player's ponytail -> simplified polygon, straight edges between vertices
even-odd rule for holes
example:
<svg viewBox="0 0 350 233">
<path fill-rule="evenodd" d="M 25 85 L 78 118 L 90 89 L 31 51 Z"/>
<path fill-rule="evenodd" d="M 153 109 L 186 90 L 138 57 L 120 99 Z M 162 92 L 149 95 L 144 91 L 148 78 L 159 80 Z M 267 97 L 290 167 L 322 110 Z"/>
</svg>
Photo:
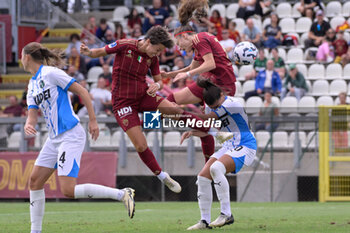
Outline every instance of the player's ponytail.
<svg viewBox="0 0 350 233">
<path fill-rule="evenodd" d="M 50 50 L 43 46 L 39 43 L 35 42 L 32 42 L 28 44 L 23 48 L 24 53 L 30 55 L 33 59 L 34 60 L 42 64 L 47 64 L 45 65 L 60 67 L 64 65 L 65 64 L 61 57 L 62 57 L 62 53 L 58 50 Z"/>
<path fill-rule="evenodd" d="M 208 79 L 200 78 L 198 78 L 197 81 L 197 85 L 202 88 L 204 88 L 203 93 L 203 98 L 206 104 L 211 105 L 213 105 L 216 101 L 220 99 L 222 93 L 223 93 L 222 89 L 213 83 Z"/>
<path fill-rule="evenodd" d="M 209 0 L 181 0 L 179 4 L 180 5 L 178 11 L 178 18 L 182 26 L 186 26 L 189 22 L 193 17 L 199 21 L 201 17 L 207 17 L 208 1 Z"/>
</svg>

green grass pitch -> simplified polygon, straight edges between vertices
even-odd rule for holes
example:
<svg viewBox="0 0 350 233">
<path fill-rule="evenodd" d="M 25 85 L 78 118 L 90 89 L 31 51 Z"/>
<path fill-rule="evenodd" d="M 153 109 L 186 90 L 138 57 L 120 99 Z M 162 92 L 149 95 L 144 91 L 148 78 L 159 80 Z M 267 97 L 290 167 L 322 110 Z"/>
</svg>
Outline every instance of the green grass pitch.
<svg viewBox="0 0 350 233">
<path fill-rule="evenodd" d="M 137 233 L 142 232 L 160 233 L 167 232 L 184 232 L 188 226 L 196 223 L 200 217 L 197 202 L 142 202 L 136 203 L 136 212 L 133 219 L 129 219 L 122 203 L 114 202 L 70 202 L 56 203 L 48 202 L 46 206 L 43 228 L 43 233 L 89 233 L 133 232 Z M 350 203 L 319 203 L 315 202 L 283 203 L 238 203 L 232 202 L 231 205 L 235 219 L 235 224 L 212 230 L 209 232 L 276 232 L 280 233 L 295 232 L 316 233 L 329 232 L 350 232 Z M 30 232 L 29 203 L 10 203 L 0 202 L 0 233 L 19 233 Z M 216 201 L 212 209 L 212 221 L 216 218 L 220 212 L 219 205 Z"/>
</svg>

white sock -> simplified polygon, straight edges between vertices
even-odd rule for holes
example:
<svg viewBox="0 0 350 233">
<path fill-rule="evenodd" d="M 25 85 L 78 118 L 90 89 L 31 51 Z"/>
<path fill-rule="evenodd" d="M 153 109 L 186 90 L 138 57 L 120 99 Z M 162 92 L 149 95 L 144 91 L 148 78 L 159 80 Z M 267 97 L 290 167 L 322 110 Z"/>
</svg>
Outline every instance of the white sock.
<svg viewBox="0 0 350 233">
<path fill-rule="evenodd" d="M 74 196 L 76 199 L 81 198 L 94 198 L 98 199 L 99 198 L 107 198 L 121 201 L 125 193 L 125 191 L 100 185 L 95 184 L 91 184 L 87 183 L 89 184 L 80 184 L 75 186 L 74 192 Z"/>
<path fill-rule="evenodd" d="M 212 191 L 211 180 L 205 177 L 199 176 L 198 177 L 198 190 L 197 195 L 201 216 L 201 220 L 205 220 L 208 224 L 211 222 L 211 208 L 213 196 Z"/>
<path fill-rule="evenodd" d="M 208 134 L 214 136 L 215 138 L 217 134 L 219 131 L 219 130 L 215 128 L 210 128 L 208 132 Z"/>
<path fill-rule="evenodd" d="M 218 198 L 220 202 L 221 209 L 221 213 L 226 214 L 224 215 L 230 216 L 231 214 L 230 201 L 229 184 L 226 177 L 225 178 L 226 170 L 226 169 L 223 163 L 219 161 L 215 161 L 211 166 L 210 168 L 210 172 L 212 177 L 214 181 L 214 185 L 217 195 Z"/>
<path fill-rule="evenodd" d="M 166 178 L 166 173 L 162 171 L 157 175 L 157 178 L 162 181 Z"/>
<path fill-rule="evenodd" d="M 37 231 L 41 232 L 42 228 L 42 222 L 44 214 L 45 208 L 45 194 L 44 189 L 40 189 L 42 190 L 33 190 L 35 191 L 30 190 L 30 210 L 31 226 L 31 230 L 33 231 Z"/>
</svg>

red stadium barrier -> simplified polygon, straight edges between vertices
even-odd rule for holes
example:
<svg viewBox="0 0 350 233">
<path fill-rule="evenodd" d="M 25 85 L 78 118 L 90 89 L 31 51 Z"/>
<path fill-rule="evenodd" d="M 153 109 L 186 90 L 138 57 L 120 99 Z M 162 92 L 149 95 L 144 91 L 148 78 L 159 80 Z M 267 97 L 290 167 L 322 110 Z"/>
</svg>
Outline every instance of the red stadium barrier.
<svg viewBox="0 0 350 233">
<path fill-rule="evenodd" d="M 28 152 L 24 153 L 14 152 L 0 152 L 0 198 L 29 198 L 29 178 L 36 158 L 39 152 Z M 99 184 L 111 187 L 115 187 L 116 183 L 117 161 L 117 153 L 113 152 L 88 152 L 83 153 L 78 180 L 77 179 L 78 184 L 85 183 L 92 183 Z M 64 198 L 60 191 L 59 183 L 56 171 L 45 184 L 45 193 L 47 198 Z"/>
</svg>

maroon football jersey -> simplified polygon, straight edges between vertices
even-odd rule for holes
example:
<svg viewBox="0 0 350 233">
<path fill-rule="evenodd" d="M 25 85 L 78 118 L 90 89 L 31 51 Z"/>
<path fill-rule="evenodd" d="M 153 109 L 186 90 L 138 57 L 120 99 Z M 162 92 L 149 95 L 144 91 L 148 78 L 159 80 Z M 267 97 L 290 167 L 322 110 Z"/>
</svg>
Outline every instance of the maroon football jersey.
<svg viewBox="0 0 350 233">
<path fill-rule="evenodd" d="M 137 47 L 138 41 L 134 39 L 122 39 L 110 44 L 105 46 L 105 51 L 109 54 L 115 53 L 112 76 L 112 99 L 114 104 L 116 99 L 120 98 L 135 99 L 139 98 L 144 95 L 148 87 L 146 81 L 146 76 L 150 68 L 152 75 L 156 75 L 160 74 L 158 56 L 150 57 L 146 54 L 139 51 Z"/>
<path fill-rule="evenodd" d="M 195 35 L 193 41 L 193 45 L 195 53 L 195 60 L 202 64 L 204 61 L 203 56 L 209 53 L 212 53 L 216 64 L 216 68 L 210 71 L 208 71 L 216 77 L 214 82 L 220 86 L 234 85 L 236 78 L 233 71 L 232 64 L 227 55 L 225 51 L 215 36 L 206 32 L 202 32 Z"/>
</svg>

